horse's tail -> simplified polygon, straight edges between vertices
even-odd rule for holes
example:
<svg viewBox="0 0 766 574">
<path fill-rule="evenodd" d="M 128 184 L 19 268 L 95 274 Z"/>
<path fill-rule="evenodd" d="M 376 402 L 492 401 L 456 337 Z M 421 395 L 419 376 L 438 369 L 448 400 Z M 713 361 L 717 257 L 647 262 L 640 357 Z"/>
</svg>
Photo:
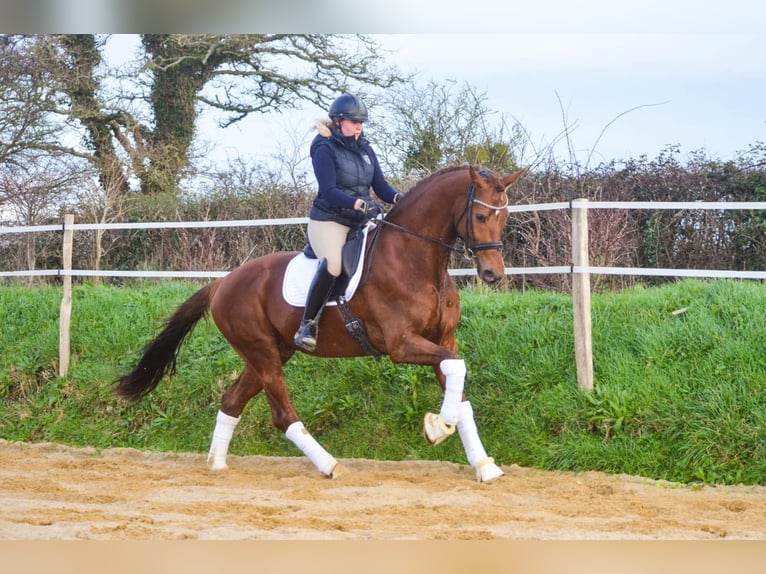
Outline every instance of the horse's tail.
<svg viewBox="0 0 766 574">
<path fill-rule="evenodd" d="M 218 285 L 218 280 L 205 286 L 180 305 L 166 321 L 165 326 L 161 333 L 144 348 L 142 357 L 131 372 L 122 376 L 117 380 L 113 390 L 117 394 L 129 400 L 135 401 L 152 391 L 156 387 L 166 374 L 171 375 L 175 374 L 177 356 L 180 346 L 190 334 L 198 321 L 204 317 L 209 310 L 211 299 Z"/>
</svg>

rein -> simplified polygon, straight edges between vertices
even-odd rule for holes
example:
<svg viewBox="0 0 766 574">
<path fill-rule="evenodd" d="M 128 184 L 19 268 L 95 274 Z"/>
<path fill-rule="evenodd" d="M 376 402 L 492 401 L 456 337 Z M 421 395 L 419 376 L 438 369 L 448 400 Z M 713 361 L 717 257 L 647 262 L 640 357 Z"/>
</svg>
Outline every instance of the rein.
<svg viewBox="0 0 766 574">
<path fill-rule="evenodd" d="M 375 221 L 376 225 L 381 224 L 424 240 L 434 243 L 444 248 L 460 254 L 464 254 L 466 250 L 462 250 L 452 245 L 450 245 L 442 241 L 419 233 L 394 223 L 390 222 L 385 219 L 378 219 L 373 221 Z"/>
<path fill-rule="evenodd" d="M 462 255 L 468 260 L 474 259 L 476 252 L 494 249 L 502 251 L 503 245 L 502 241 L 484 243 L 470 244 L 472 233 L 471 223 L 474 202 L 489 209 L 499 210 L 507 208 L 509 204 L 507 195 L 505 204 L 501 206 L 492 205 L 475 198 L 476 189 L 472 182 L 469 186 L 466 199 L 466 205 L 456 224 L 456 228 L 462 219 L 466 217 L 466 229 L 462 249 L 446 243 L 442 241 L 419 233 L 394 223 L 388 221 L 384 218 L 374 220 L 376 224 L 382 224 L 427 241 L 438 245 L 446 249 Z"/>
</svg>

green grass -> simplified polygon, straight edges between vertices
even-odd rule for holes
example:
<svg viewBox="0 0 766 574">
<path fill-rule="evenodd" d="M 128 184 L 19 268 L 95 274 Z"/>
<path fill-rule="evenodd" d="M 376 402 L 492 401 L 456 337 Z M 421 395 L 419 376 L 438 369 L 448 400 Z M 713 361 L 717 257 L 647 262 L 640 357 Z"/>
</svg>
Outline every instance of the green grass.
<svg viewBox="0 0 766 574">
<path fill-rule="evenodd" d="M 664 286 L 595 295 L 592 304 L 595 389 L 587 394 L 577 387 L 570 296 L 544 292 L 482 293 L 462 290 L 463 312 L 458 335 L 460 352 L 469 366 L 466 387 L 486 449 L 500 464 L 575 471 L 596 470 L 684 482 L 766 484 L 766 287 L 760 282 L 687 280 Z M 0 287 L 0 436 L 6 440 L 47 441 L 101 448 L 120 446 L 159 450 L 206 452 L 221 395 L 241 370 L 240 360 L 211 323 L 201 322 L 180 352 L 177 374 L 135 405 L 120 401 L 111 391 L 112 380 L 133 366 L 141 348 L 156 334 L 164 318 L 200 285 L 146 282 L 130 288 L 83 284 L 75 286 L 72 325 L 72 358 L 68 377 L 56 378 L 60 287 Z M 438 410 L 442 396 L 430 368 L 392 364 L 388 359 L 319 360 L 298 355 L 285 367 L 292 400 L 310 432 L 335 456 L 396 460 L 435 459 L 466 462 L 457 437 L 433 448 L 425 444 L 421 428 L 424 412 Z M 248 405 L 230 448 L 233 454 L 298 455 L 298 451 L 272 425 L 265 397 L 259 396 Z"/>
</svg>

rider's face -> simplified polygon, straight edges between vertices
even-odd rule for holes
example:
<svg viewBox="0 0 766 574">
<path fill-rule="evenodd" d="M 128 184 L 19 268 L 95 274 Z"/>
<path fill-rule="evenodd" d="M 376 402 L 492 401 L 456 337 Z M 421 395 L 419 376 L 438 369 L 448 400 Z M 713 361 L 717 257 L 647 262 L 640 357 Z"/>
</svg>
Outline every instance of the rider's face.
<svg viewBox="0 0 766 574">
<path fill-rule="evenodd" d="M 348 137 L 352 136 L 358 138 L 362 132 L 363 126 L 363 122 L 351 120 L 345 118 L 341 120 L 340 125 L 341 132 L 343 136 Z"/>
</svg>

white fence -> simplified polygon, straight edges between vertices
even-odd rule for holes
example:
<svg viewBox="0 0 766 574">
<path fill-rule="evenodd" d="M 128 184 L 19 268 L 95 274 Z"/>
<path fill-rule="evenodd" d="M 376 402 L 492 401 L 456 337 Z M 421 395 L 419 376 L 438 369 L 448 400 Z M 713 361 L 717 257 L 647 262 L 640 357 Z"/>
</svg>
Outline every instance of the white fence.
<svg viewBox="0 0 766 574">
<path fill-rule="evenodd" d="M 591 209 L 699 210 L 766 210 L 766 202 L 606 202 L 578 199 L 568 202 L 521 205 L 508 207 L 511 213 L 566 209 L 572 211 L 572 265 L 505 268 L 505 274 L 513 275 L 573 273 L 572 289 L 575 354 L 579 387 L 585 390 L 592 390 L 593 378 L 591 335 L 591 307 L 590 274 L 757 279 L 766 279 L 766 271 L 695 270 L 689 269 L 657 268 L 595 267 L 589 266 L 587 211 Z M 69 364 L 69 329 L 71 313 L 71 277 L 76 276 L 91 276 L 150 278 L 216 278 L 226 276 L 226 271 L 138 271 L 71 269 L 74 232 L 91 230 L 164 229 L 231 227 L 246 227 L 307 224 L 308 218 L 295 218 L 217 221 L 90 224 L 75 224 L 73 216 L 67 215 L 63 223 L 58 225 L 0 227 L 0 234 L 62 231 L 62 269 L 26 270 L 0 272 L 0 277 L 63 276 L 63 293 L 60 318 L 59 376 L 66 376 Z M 475 269 L 449 269 L 452 276 L 475 275 Z"/>
</svg>

